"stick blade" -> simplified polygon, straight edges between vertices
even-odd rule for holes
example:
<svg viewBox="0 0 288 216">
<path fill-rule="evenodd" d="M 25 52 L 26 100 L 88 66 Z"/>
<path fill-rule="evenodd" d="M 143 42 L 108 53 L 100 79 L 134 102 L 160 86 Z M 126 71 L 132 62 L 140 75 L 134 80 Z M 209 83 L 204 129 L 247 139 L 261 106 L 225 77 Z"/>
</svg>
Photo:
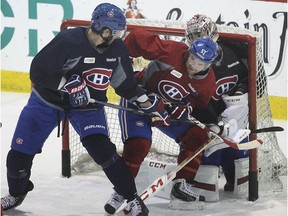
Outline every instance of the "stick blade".
<svg viewBox="0 0 288 216">
<path fill-rule="evenodd" d="M 263 144 L 263 141 L 259 139 L 257 139 L 244 143 L 239 143 L 238 148 L 240 150 L 248 150 L 257 148 Z"/>
</svg>

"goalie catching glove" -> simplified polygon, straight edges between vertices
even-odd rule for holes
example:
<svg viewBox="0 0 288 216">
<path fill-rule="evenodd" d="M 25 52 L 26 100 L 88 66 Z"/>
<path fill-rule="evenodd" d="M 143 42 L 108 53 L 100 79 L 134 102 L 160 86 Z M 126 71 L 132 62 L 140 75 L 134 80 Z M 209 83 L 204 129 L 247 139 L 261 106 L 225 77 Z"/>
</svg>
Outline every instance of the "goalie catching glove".
<svg viewBox="0 0 288 216">
<path fill-rule="evenodd" d="M 74 74 L 69 80 L 62 88 L 61 90 L 69 94 L 69 100 L 72 107 L 83 107 L 89 104 L 90 94 L 87 86 L 85 81 L 81 79 L 82 78 L 78 75 Z"/>
<path fill-rule="evenodd" d="M 170 123 L 170 118 L 167 111 L 165 110 L 165 106 L 161 98 L 154 94 L 150 94 L 149 96 L 148 94 L 148 100 L 142 103 L 138 101 L 138 105 L 143 112 L 148 113 L 154 114 L 156 116 L 151 117 L 152 122 L 152 126 L 163 126 L 161 125 L 168 126 Z"/>
</svg>

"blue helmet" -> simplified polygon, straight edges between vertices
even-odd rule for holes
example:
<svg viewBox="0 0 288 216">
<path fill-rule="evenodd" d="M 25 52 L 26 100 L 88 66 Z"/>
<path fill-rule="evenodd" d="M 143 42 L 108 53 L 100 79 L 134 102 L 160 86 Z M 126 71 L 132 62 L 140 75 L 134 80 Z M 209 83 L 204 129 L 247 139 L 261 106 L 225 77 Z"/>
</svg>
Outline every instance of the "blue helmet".
<svg viewBox="0 0 288 216">
<path fill-rule="evenodd" d="M 210 37 L 204 37 L 202 38 L 198 38 L 192 43 L 190 49 L 189 47 L 189 52 L 193 54 L 201 60 L 205 62 L 206 63 L 212 63 L 215 59 L 217 56 L 218 47 L 217 43 L 213 41 Z"/>
<path fill-rule="evenodd" d="M 94 10 L 92 14 L 91 23 L 91 27 L 98 32 L 99 32 L 104 28 L 109 28 L 113 33 L 113 31 L 124 30 L 126 29 L 126 19 L 121 9 L 114 5 L 109 3 L 102 3 L 97 6 Z"/>
</svg>

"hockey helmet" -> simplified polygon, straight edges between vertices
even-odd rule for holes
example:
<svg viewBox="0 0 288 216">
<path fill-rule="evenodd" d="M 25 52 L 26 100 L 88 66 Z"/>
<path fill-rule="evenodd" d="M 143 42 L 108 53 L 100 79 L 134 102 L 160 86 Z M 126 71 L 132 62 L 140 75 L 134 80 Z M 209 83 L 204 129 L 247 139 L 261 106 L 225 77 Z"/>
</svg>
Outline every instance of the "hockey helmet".
<svg viewBox="0 0 288 216">
<path fill-rule="evenodd" d="M 211 20 L 210 18 L 205 15 L 201 14 L 196 14 L 198 15 L 194 15 L 186 24 L 185 36 L 187 41 L 188 45 L 191 45 L 194 40 L 200 37 L 211 37 L 216 42 L 219 36 L 217 27 L 216 23 Z"/>
<path fill-rule="evenodd" d="M 91 26 L 95 32 L 100 32 L 105 28 L 109 28 L 111 31 L 113 36 L 120 32 L 122 32 L 126 30 L 126 19 L 121 9 L 114 5 L 109 3 L 102 3 L 97 6 L 94 10 L 92 14 L 91 22 Z"/>
<path fill-rule="evenodd" d="M 219 49 L 217 43 L 214 41 L 209 37 L 204 37 L 202 38 L 198 38 L 193 42 L 188 51 L 192 54 L 194 55 L 202 61 L 206 63 L 211 63 L 215 60 L 217 56 L 218 50 Z"/>
</svg>

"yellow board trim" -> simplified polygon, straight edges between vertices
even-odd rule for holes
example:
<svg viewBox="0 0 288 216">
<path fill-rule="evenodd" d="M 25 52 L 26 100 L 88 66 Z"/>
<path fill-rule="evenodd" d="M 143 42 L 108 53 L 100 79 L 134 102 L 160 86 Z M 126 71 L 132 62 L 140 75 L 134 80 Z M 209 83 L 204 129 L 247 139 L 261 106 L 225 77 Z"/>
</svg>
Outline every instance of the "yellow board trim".
<svg viewBox="0 0 288 216">
<path fill-rule="evenodd" d="M 31 83 L 29 77 L 29 73 L 25 72 L 17 72 L 13 71 L 1 70 L 1 91 L 4 92 L 14 92 L 29 93 L 31 90 Z M 273 119 L 280 119 L 287 120 L 287 97 L 271 96 L 269 96 L 271 110 Z M 108 102 L 116 102 L 119 98 L 119 96 L 117 96 L 112 88 L 108 88 L 108 98 L 114 98 L 114 100 Z"/>
<path fill-rule="evenodd" d="M 271 110 L 272 114 L 272 118 L 275 119 L 280 119 L 287 120 L 287 97 L 271 96 L 269 96 Z"/>
<path fill-rule="evenodd" d="M 29 73 L 21 72 L 9 71 L 5 70 L 1 70 L 1 91 L 8 92 L 16 92 L 27 93 L 31 92 L 31 82 L 29 77 Z"/>
</svg>

